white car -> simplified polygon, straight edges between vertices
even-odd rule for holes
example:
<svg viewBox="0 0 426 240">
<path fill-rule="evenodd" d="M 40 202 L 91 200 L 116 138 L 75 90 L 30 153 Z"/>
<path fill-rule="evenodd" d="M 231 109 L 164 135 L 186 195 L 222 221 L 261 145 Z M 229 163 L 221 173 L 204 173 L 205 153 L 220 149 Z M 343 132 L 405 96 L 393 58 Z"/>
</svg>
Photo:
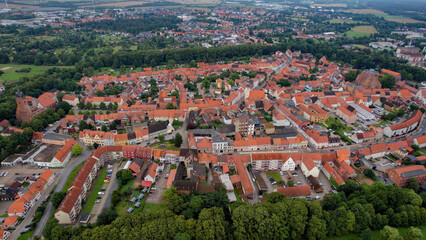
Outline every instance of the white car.
<svg viewBox="0 0 426 240">
<path fill-rule="evenodd" d="M 96 200 L 95 203 L 100 203 L 100 200 Z"/>
<path fill-rule="evenodd" d="M 98 192 L 98 195 L 104 195 L 106 193 L 102 192 Z"/>
</svg>

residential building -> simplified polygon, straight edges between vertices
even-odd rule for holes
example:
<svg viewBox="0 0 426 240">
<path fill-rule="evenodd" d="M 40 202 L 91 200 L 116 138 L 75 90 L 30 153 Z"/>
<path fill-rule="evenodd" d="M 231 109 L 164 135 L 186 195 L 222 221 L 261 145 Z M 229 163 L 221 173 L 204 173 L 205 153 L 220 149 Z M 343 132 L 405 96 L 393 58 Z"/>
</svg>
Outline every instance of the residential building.
<svg viewBox="0 0 426 240">
<path fill-rule="evenodd" d="M 389 177 L 395 184 L 396 185 L 400 187 L 404 187 L 408 184 L 409 180 L 413 178 L 416 179 L 421 185 L 426 179 L 426 170 L 424 166 L 422 165 L 412 165 L 410 166 L 405 166 L 396 168 L 388 169 L 387 168 L 386 172 L 389 176 Z"/>
</svg>

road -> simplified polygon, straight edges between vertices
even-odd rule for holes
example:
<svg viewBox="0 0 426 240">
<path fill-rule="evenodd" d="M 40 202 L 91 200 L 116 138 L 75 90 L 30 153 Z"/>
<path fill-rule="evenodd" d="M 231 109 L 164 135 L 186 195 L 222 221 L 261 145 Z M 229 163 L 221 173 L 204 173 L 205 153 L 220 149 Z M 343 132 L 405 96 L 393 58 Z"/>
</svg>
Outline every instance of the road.
<svg viewBox="0 0 426 240">
<path fill-rule="evenodd" d="M 21 232 L 25 230 L 25 226 L 31 223 L 32 220 L 36 210 L 39 207 L 49 194 L 52 189 L 57 181 L 58 177 L 59 174 L 56 174 L 55 179 L 51 185 L 46 190 L 42 192 L 40 198 L 30 210 L 27 214 L 25 218 L 23 220 L 16 228 L 11 234 L 8 238 L 11 239 L 17 239 L 20 235 Z"/>
<path fill-rule="evenodd" d="M 84 150 L 81 155 L 72 161 L 70 161 L 66 167 L 61 171 L 59 177 L 59 181 L 56 186 L 55 192 L 61 192 L 66 183 L 68 178 L 72 171 L 74 169 L 80 164 L 90 157 L 90 156 L 92 152 L 85 149 Z M 47 222 L 55 209 L 54 208 L 50 200 L 44 212 L 43 216 L 38 224 L 33 236 L 41 236 L 44 228 Z M 84 146 L 84 144 L 80 144 L 80 146 Z"/>
<path fill-rule="evenodd" d="M 105 204 L 112 201 L 111 200 L 112 193 L 115 189 L 113 183 L 117 182 L 117 188 L 118 186 L 118 180 L 116 180 L 116 174 L 118 170 L 118 165 L 119 165 L 117 161 L 114 161 L 113 168 L 111 169 L 112 171 L 110 182 L 111 183 L 104 183 L 103 185 L 104 189 L 106 184 L 107 185 L 106 190 L 102 196 L 101 195 L 102 198 L 99 203 L 97 203 L 98 206 L 95 205 L 90 214 L 94 216 L 90 219 L 90 223 L 95 224 L 97 220 L 98 215 L 104 210 L 106 206 L 109 207 L 109 204 Z"/>
</svg>

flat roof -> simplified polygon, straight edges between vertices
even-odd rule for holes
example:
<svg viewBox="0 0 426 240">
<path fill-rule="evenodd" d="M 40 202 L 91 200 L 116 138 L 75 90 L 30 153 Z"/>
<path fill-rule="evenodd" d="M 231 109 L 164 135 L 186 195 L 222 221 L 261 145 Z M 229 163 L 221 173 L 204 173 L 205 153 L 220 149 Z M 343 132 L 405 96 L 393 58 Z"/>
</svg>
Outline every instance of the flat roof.
<svg viewBox="0 0 426 240">
<path fill-rule="evenodd" d="M 62 141 L 67 139 L 71 139 L 72 137 L 68 135 L 55 133 L 51 132 L 47 132 L 49 133 L 45 133 L 42 138 L 45 139 L 53 140 L 57 140 Z"/>
<path fill-rule="evenodd" d="M 33 158 L 34 162 L 51 162 L 51 161 L 62 147 L 61 145 L 46 144 L 45 146 L 47 147 L 38 154 Z"/>
</svg>

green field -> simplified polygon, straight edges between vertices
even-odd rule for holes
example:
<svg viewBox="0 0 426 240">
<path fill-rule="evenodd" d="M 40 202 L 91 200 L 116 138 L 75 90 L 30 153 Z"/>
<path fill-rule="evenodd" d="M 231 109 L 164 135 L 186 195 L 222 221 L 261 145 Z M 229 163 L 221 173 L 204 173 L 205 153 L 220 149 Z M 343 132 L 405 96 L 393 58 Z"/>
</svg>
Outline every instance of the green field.
<svg viewBox="0 0 426 240">
<path fill-rule="evenodd" d="M 371 34 L 378 33 L 374 26 L 370 25 L 366 25 L 364 26 L 358 26 L 354 27 L 349 31 L 346 32 L 346 35 L 350 37 L 357 37 L 370 36 Z"/>
<path fill-rule="evenodd" d="M 64 186 L 63 190 L 61 191 L 66 192 L 68 191 L 68 189 L 72 183 L 78 172 L 81 168 L 83 166 L 84 162 L 83 162 L 77 166 L 71 173 L 68 178 L 66 184 Z"/>
<path fill-rule="evenodd" d="M 351 233 L 346 235 L 338 237 L 339 236 L 327 237 L 326 240 L 362 240 L 362 239 L 359 235 L 354 233 Z M 372 231 L 372 234 L 371 239 L 380 239 L 380 231 Z M 426 237 L 426 226 L 419 226 L 416 228 L 420 228 L 424 238 Z M 409 228 L 398 228 L 399 232 L 401 235 L 406 233 L 407 232 Z"/>
<path fill-rule="evenodd" d="M 160 210 L 165 206 L 162 204 L 146 203 L 144 203 L 143 209 L 144 211 L 155 212 Z"/>
<path fill-rule="evenodd" d="M 332 19 L 328 21 L 332 24 L 346 23 L 349 24 L 357 24 L 364 23 L 360 21 L 356 21 L 349 19 Z"/>
<path fill-rule="evenodd" d="M 175 151 L 180 151 L 180 148 L 176 147 L 173 143 L 167 142 L 162 142 L 164 143 L 159 143 L 152 145 L 151 144 L 151 148 L 158 149 L 163 149 Z"/>
<path fill-rule="evenodd" d="M 272 177 L 277 183 L 277 185 L 279 181 L 283 181 L 283 180 L 279 173 L 277 172 L 267 172 L 266 174 L 268 178 Z"/>
<path fill-rule="evenodd" d="M 18 80 L 22 77 L 34 75 L 43 73 L 47 70 L 56 66 L 41 66 L 29 65 L 9 64 L 0 64 L 0 68 L 4 73 L 4 74 L 0 76 L 0 83 L 5 83 L 3 82 Z M 14 72 L 23 68 L 31 68 L 31 71 L 27 73 L 25 72 Z M 57 66 L 63 68 L 67 68 L 69 67 L 59 66 Z"/>
<path fill-rule="evenodd" d="M 105 166 L 101 171 L 101 172 L 94 187 L 91 192 L 89 197 L 82 211 L 82 213 L 89 213 L 92 211 L 93 207 L 94 206 L 98 196 L 98 192 L 102 189 L 104 182 L 105 178 L 107 175 L 107 169 Z"/>
</svg>

